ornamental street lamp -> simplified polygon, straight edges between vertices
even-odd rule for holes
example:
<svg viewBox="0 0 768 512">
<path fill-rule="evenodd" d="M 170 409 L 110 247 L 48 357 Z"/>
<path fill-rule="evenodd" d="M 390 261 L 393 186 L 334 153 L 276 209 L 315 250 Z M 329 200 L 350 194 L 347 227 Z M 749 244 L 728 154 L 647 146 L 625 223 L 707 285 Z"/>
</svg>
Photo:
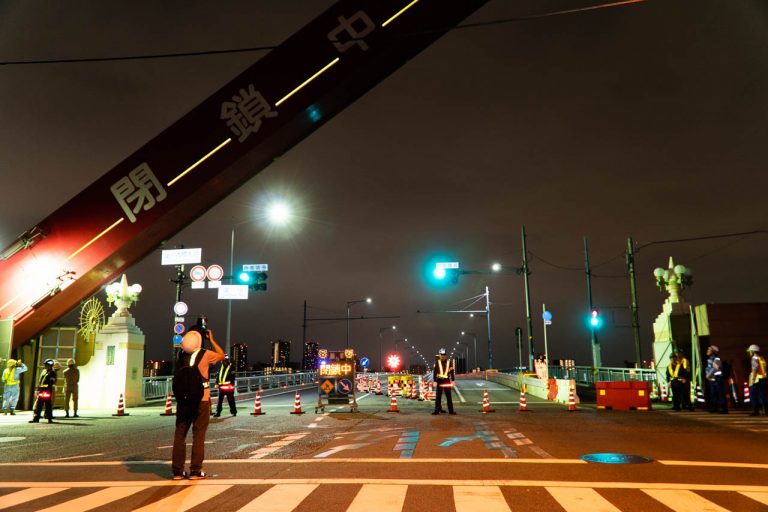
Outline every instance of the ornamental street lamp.
<svg viewBox="0 0 768 512">
<path fill-rule="evenodd" d="M 669 269 L 664 269 L 660 267 L 656 268 L 653 273 L 656 279 L 656 283 L 660 290 L 666 290 L 669 294 L 668 301 L 671 303 L 680 303 L 680 291 L 686 287 L 693 284 L 693 274 L 691 269 L 681 265 L 675 265 L 672 257 L 669 258 Z"/>
</svg>

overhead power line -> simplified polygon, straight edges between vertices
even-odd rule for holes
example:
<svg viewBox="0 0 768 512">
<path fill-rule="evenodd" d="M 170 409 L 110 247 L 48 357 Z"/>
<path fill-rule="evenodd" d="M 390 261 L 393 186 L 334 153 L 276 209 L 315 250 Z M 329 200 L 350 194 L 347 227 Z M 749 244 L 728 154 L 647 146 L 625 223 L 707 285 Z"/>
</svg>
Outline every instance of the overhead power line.
<svg viewBox="0 0 768 512">
<path fill-rule="evenodd" d="M 180 52 L 156 54 L 146 54 L 119 56 L 71 58 L 55 59 L 36 59 L 12 61 L 0 61 L 0 66 L 62 64 L 108 62 L 178 58 L 269 51 L 277 48 L 278 44 L 252 47 L 225 49 L 219 49 L 189 52 Z M 572 14 L 645 2 L 647 0 L 626 0 L 622 1 L 606 3 L 565 10 L 515 17 L 463 24 L 452 27 L 432 30 L 432 32 L 445 32 L 464 29 L 476 28 L 527 21 L 562 15 Z M 413 35 L 420 35 L 425 32 L 421 32 Z M 406 37 L 410 34 L 402 34 Z"/>
</svg>

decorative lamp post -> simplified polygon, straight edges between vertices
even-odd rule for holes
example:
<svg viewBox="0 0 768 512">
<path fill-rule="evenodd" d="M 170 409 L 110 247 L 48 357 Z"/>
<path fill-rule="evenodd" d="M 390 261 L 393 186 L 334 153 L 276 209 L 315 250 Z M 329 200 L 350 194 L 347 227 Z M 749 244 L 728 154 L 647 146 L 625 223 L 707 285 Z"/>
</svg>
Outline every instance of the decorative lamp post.
<svg viewBox="0 0 768 512">
<path fill-rule="evenodd" d="M 114 282 L 106 287 L 107 299 L 110 306 L 114 304 L 117 308 L 112 317 L 130 317 L 129 308 L 136 302 L 138 302 L 142 287 L 138 284 L 128 285 L 127 278 L 124 273 L 120 282 Z"/>
<path fill-rule="evenodd" d="M 691 286 L 693 282 L 692 270 L 682 265 L 675 265 L 672 257 L 669 258 L 669 269 L 656 268 L 653 273 L 656 280 L 656 283 L 660 290 L 665 290 L 670 294 L 666 301 L 673 304 L 681 302 L 680 292 L 686 287 Z"/>
</svg>

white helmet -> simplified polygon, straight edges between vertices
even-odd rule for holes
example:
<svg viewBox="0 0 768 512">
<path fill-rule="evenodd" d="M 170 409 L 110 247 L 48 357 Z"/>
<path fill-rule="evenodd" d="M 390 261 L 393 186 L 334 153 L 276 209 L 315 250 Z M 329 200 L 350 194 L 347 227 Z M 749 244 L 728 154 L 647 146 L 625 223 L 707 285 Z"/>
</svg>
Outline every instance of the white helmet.
<svg viewBox="0 0 768 512">
<path fill-rule="evenodd" d="M 446 349 L 444 348 L 440 348 L 438 354 L 441 355 L 445 355 L 446 353 Z"/>
<path fill-rule="evenodd" d="M 749 351 L 756 352 L 760 352 L 760 349 L 758 345 L 754 344 L 753 344 L 749 346 L 747 350 Z"/>
</svg>

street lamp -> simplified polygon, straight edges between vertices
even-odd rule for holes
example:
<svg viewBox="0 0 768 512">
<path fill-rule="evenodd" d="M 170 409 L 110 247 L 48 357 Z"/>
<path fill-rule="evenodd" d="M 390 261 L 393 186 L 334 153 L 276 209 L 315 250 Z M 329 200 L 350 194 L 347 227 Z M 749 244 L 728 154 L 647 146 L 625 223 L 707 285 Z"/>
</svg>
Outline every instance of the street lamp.
<svg viewBox="0 0 768 512">
<path fill-rule="evenodd" d="M 472 332 L 468 332 L 462 331 L 461 334 L 463 336 L 472 336 L 473 338 L 474 350 L 474 367 L 476 368 L 478 367 L 477 350 L 477 337 L 476 333 Z"/>
<path fill-rule="evenodd" d="M 350 323 L 349 325 L 350 317 L 350 310 L 351 306 L 355 304 L 364 302 L 369 304 L 372 303 L 372 299 L 368 296 L 367 298 L 358 300 L 353 300 L 347 301 L 346 306 L 346 310 L 347 314 L 346 319 L 346 348 L 349 348 L 349 343 Z"/>
<path fill-rule="evenodd" d="M 379 348 L 380 360 L 379 358 L 380 368 L 384 371 L 385 369 L 384 362 L 382 354 L 382 332 L 389 330 L 395 330 L 397 329 L 396 325 L 391 325 L 393 326 L 388 326 L 379 328 Z"/>
<path fill-rule="evenodd" d="M 281 200 L 270 203 L 265 209 L 266 214 L 265 217 L 270 225 L 277 226 L 286 226 L 293 218 L 293 213 L 289 204 Z M 254 219 L 246 219 L 234 224 L 231 229 L 229 270 L 230 284 L 235 277 L 234 260 L 234 254 L 235 232 L 236 228 L 244 224 L 255 222 Z M 231 331 L 232 299 L 227 299 L 227 315 L 226 334 L 225 353 L 230 354 Z"/>
<path fill-rule="evenodd" d="M 457 341 L 457 345 L 464 345 L 465 347 L 465 352 L 464 369 L 464 373 L 467 373 L 469 346 L 470 345 L 466 342 Z"/>
</svg>

